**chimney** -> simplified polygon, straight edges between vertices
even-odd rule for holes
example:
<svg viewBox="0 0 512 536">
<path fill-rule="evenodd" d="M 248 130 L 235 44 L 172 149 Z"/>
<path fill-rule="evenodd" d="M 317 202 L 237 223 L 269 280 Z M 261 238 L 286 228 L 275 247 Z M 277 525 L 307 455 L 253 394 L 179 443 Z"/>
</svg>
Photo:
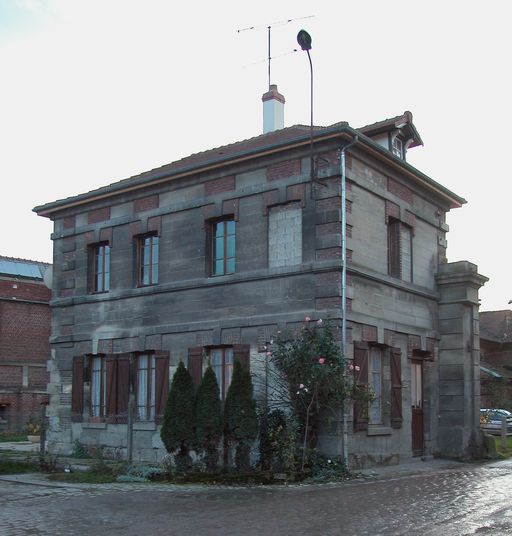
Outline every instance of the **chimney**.
<svg viewBox="0 0 512 536">
<path fill-rule="evenodd" d="M 284 128 L 284 108 L 285 100 L 284 96 L 279 93 L 275 84 L 271 84 L 268 92 L 262 95 L 263 109 L 263 134 Z"/>
</svg>

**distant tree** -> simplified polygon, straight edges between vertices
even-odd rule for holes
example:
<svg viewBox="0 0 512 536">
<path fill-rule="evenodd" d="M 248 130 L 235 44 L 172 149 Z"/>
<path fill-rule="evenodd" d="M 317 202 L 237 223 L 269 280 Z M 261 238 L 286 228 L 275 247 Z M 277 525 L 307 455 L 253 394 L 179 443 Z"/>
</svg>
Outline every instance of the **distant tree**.
<svg viewBox="0 0 512 536">
<path fill-rule="evenodd" d="M 188 371 L 181 361 L 174 375 L 168 397 L 166 408 L 164 414 L 161 432 L 161 437 L 166 449 L 170 453 L 176 453 L 176 464 L 179 470 L 184 470 L 191 465 L 189 450 L 193 445 L 194 441 L 194 389 L 192 379 Z"/>
<path fill-rule="evenodd" d="M 219 442 L 222 436 L 223 426 L 221 404 L 219 393 L 219 389 L 215 374 L 209 365 L 204 374 L 196 395 L 195 412 L 195 418 L 196 432 L 195 443 L 197 451 L 205 454 L 207 469 L 209 472 L 213 472 L 217 469 L 218 457 L 218 448 Z"/>
<path fill-rule="evenodd" d="M 249 371 L 243 368 L 238 360 L 235 359 L 232 380 L 226 398 L 224 413 L 224 429 L 226 438 L 228 442 L 236 447 L 235 461 L 235 465 L 238 470 L 246 470 L 250 468 L 250 461 L 249 457 L 251 445 L 258 435 L 258 421 L 255 401 L 253 397 L 253 386 Z"/>
</svg>

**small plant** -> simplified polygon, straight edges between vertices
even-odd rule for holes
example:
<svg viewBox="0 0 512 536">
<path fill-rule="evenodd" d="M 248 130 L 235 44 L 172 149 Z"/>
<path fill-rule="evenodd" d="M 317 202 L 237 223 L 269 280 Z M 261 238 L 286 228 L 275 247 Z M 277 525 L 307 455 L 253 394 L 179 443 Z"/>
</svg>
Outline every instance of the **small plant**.
<svg viewBox="0 0 512 536">
<path fill-rule="evenodd" d="M 82 443 L 77 439 L 73 442 L 73 448 L 72 450 L 71 457 L 76 458 L 90 458 L 91 456 L 88 447 Z"/>
<path fill-rule="evenodd" d="M 26 433 L 29 435 L 40 435 L 42 426 L 41 427 L 41 422 L 37 419 L 31 417 L 27 422 L 25 429 L 26 429 Z"/>
</svg>

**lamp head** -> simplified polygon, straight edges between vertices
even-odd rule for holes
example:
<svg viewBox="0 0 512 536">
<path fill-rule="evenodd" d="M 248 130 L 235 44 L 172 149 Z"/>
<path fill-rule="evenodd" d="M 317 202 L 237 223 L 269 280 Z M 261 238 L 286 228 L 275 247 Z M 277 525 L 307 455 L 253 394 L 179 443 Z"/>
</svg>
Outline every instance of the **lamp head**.
<svg viewBox="0 0 512 536">
<path fill-rule="evenodd" d="M 308 32 L 302 29 L 297 35 L 297 41 L 300 46 L 302 50 L 307 50 L 305 51 L 311 50 L 312 46 L 311 48 L 312 39 Z"/>
</svg>

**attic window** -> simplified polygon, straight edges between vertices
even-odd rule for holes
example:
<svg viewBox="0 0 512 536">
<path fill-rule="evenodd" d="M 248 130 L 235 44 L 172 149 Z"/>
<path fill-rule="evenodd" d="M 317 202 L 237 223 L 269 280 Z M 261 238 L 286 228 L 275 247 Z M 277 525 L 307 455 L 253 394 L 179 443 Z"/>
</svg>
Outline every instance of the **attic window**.
<svg viewBox="0 0 512 536">
<path fill-rule="evenodd" d="M 397 136 L 393 139 L 392 146 L 392 153 L 399 158 L 403 159 L 404 157 L 403 145 L 403 141 Z"/>
</svg>

